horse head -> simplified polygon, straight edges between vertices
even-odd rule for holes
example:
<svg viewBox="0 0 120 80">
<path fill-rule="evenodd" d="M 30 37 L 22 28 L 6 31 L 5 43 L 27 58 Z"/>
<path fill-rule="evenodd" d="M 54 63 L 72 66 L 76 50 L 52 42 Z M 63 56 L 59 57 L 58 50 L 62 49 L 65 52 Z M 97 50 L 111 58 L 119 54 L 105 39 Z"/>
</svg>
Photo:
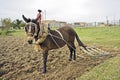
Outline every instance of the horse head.
<svg viewBox="0 0 120 80">
<path fill-rule="evenodd" d="M 32 44 L 34 39 L 37 38 L 40 30 L 39 25 L 38 27 L 37 23 L 33 22 L 34 21 L 29 18 L 26 18 L 23 14 L 22 16 L 23 20 L 26 22 L 25 29 L 26 34 L 27 36 L 27 40 L 29 44 Z"/>
</svg>

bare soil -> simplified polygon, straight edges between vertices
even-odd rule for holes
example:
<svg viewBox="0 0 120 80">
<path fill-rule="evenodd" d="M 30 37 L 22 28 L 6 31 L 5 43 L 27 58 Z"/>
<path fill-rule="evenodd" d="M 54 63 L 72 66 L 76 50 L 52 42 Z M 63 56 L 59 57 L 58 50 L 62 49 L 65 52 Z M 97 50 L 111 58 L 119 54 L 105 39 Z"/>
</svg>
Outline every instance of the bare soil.
<svg viewBox="0 0 120 80">
<path fill-rule="evenodd" d="M 41 70 L 42 68 L 42 52 L 35 52 L 33 48 L 35 46 L 29 44 L 23 45 L 24 41 L 24 38 L 22 37 L 9 36 L 5 37 L 4 36 L 0 36 L 0 79 L 11 80 L 74 80 L 78 77 L 79 77 L 86 72 L 90 71 L 93 68 L 103 62 L 110 57 L 104 56 L 106 57 L 101 57 L 97 58 L 91 57 L 90 56 L 86 54 L 81 52 L 78 46 L 76 51 L 78 55 L 82 55 L 86 57 L 85 58 L 79 57 L 77 55 L 77 60 L 75 61 L 68 61 L 69 54 L 69 50 L 68 50 L 67 46 L 63 47 L 63 48 L 50 51 L 49 52 L 48 60 L 47 65 L 47 72 L 46 74 L 42 74 Z M 119 53 L 118 52 L 118 50 L 106 48 L 100 47 L 101 48 L 115 54 Z"/>
</svg>

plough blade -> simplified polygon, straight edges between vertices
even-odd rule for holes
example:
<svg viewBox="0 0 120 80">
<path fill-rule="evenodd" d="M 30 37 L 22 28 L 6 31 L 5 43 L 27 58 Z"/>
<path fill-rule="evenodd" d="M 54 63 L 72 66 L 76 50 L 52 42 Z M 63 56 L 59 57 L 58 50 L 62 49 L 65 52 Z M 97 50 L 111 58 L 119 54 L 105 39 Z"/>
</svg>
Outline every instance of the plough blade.
<svg viewBox="0 0 120 80">
<path fill-rule="evenodd" d="M 81 47 L 79 48 L 85 53 L 91 56 L 95 56 L 83 48 Z"/>
<path fill-rule="evenodd" d="M 86 47 L 87 50 L 83 49 L 85 48 L 80 47 L 80 50 L 83 50 L 81 51 L 91 56 L 96 57 L 106 56 L 110 56 L 111 54 L 101 49 L 93 47 Z"/>
</svg>

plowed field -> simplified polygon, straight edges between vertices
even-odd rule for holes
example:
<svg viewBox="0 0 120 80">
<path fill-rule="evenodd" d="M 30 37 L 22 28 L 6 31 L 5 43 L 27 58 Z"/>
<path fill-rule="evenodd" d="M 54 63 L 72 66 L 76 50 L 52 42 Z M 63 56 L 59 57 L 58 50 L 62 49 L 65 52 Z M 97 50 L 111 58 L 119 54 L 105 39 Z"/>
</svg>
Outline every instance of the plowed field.
<svg viewBox="0 0 120 80">
<path fill-rule="evenodd" d="M 81 54 L 84 56 L 85 56 L 85 58 L 77 57 L 77 60 L 75 61 L 68 61 L 69 54 L 69 50 L 68 50 L 67 46 L 63 47 L 63 48 L 50 51 L 49 52 L 48 60 L 47 65 L 47 72 L 44 76 L 41 72 L 42 66 L 42 52 L 35 52 L 33 48 L 34 48 L 34 46 L 29 44 L 23 45 L 24 41 L 24 38 L 20 37 L 10 36 L 0 36 L 0 76 L 2 79 L 11 80 L 74 80 L 78 77 L 79 77 L 86 72 L 90 70 L 96 66 L 103 62 L 110 57 L 105 57 L 96 58 L 90 57 L 90 56 L 86 54 L 81 52 L 78 46 L 76 51 L 78 55 Z M 106 49 L 107 51 L 116 53 L 118 53 L 113 50 L 109 49 Z"/>
</svg>

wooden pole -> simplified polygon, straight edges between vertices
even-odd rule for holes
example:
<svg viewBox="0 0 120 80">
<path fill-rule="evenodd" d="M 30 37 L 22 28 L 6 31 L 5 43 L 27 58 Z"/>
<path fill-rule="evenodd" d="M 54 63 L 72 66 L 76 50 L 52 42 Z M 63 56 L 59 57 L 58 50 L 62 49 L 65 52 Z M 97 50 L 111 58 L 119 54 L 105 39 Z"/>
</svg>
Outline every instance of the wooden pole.
<svg viewBox="0 0 120 80">
<path fill-rule="evenodd" d="M 119 20 L 119 27 L 120 25 L 120 18 Z"/>
</svg>

